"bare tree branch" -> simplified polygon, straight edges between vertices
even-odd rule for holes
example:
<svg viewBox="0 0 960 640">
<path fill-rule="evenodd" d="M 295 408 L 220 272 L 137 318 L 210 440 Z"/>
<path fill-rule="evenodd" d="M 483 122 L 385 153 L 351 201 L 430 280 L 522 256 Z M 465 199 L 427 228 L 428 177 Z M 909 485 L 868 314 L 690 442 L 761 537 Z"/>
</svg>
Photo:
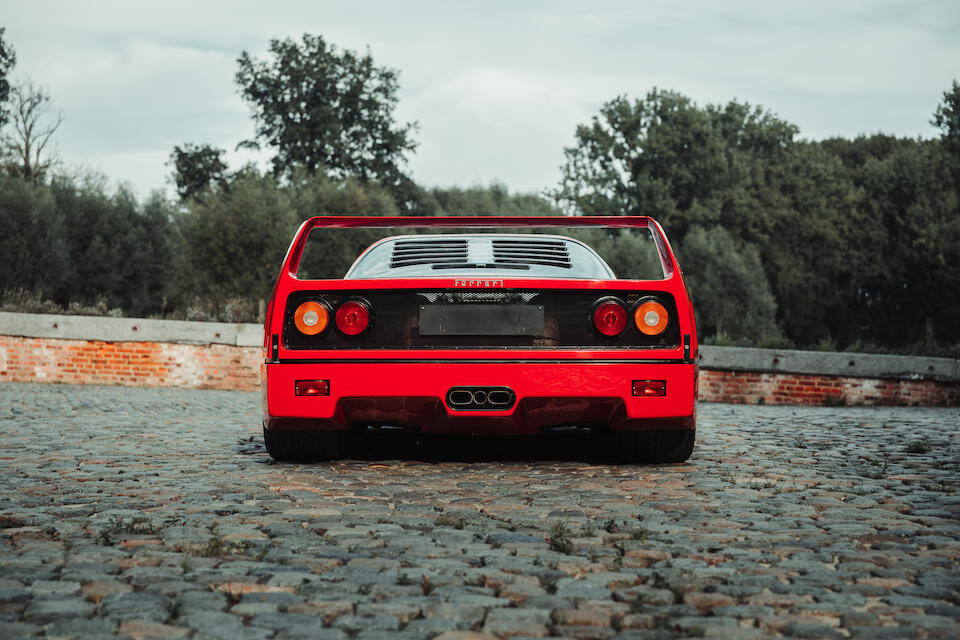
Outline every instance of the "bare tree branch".
<svg viewBox="0 0 960 640">
<path fill-rule="evenodd" d="M 64 119 L 61 112 L 53 112 L 50 96 L 44 89 L 27 80 L 13 86 L 10 91 L 11 115 L 13 130 L 0 138 L 8 171 L 20 175 L 25 179 L 37 181 L 43 179 L 49 170 L 60 161 L 52 147 L 48 149 L 54 134 L 58 130 Z"/>
</svg>

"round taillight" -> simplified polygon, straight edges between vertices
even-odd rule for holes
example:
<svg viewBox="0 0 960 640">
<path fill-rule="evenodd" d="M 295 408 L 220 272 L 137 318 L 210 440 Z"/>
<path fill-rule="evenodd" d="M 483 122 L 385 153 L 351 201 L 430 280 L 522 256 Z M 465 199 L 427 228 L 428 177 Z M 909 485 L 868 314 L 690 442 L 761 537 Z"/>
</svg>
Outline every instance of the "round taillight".
<svg viewBox="0 0 960 640">
<path fill-rule="evenodd" d="M 600 303 L 595 309 L 593 316 L 593 321 L 596 328 L 601 334 L 608 336 L 615 336 L 620 334 L 626 328 L 627 322 L 627 313 L 622 303 L 616 300 L 607 300 Z"/>
<path fill-rule="evenodd" d="M 314 301 L 307 301 L 298 306 L 294 314 L 294 319 L 295 325 L 300 332 L 305 335 L 316 335 L 323 332 L 327 327 L 329 323 L 329 312 L 324 304 Z"/>
<path fill-rule="evenodd" d="M 364 302 L 353 300 L 345 302 L 338 307 L 335 316 L 335 322 L 339 331 L 345 335 L 352 336 L 358 335 L 367 329 L 370 323 L 370 311 L 368 306 Z"/>
<path fill-rule="evenodd" d="M 645 335 L 654 336 L 661 334 L 666 328 L 669 322 L 669 316 L 667 311 L 661 303 L 653 300 L 647 300 L 639 304 L 634 311 L 634 321 L 638 330 Z"/>
</svg>

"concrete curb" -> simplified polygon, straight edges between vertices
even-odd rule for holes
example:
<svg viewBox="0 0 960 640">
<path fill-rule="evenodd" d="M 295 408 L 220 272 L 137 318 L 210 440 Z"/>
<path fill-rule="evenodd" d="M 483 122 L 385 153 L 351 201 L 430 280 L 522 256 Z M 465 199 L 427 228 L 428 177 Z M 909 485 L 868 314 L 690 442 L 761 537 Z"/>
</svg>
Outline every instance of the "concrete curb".
<svg viewBox="0 0 960 640">
<path fill-rule="evenodd" d="M 749 348 L 702 345 L 701 350 L 701 368 L 708 370 L 803 374 L 860 378 L 954 381 L 960 380 L 960 361 L 950 358 Z M 204 322 L 0 312 L 0 335 L 36 338 L 84 340 L 111 342 L 147 342 L 185 344 L 223 344 L 244 347 L 261 347 L 263 328 L 258 324 Z"/>
</svg>

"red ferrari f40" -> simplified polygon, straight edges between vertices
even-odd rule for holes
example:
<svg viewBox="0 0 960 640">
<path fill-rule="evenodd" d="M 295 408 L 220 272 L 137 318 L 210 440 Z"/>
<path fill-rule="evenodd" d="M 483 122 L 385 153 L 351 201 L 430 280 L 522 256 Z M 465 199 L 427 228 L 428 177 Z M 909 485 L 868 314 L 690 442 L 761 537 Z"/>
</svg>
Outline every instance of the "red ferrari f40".
<svg viewBox="0 0 960 640">
<path fill-rule="evenodd" d="M 263 392 L 264 438 L 270 455 L 278 459 L 334 459 L 342 456 L 349 431 L 358 429 L 398 427 L 423 433 L 529 435 L 569 429 L 586 430 L 609 443 L 609 450 L 617 462 L 680 462 L 692 455 L 695 431 L 698 345 L 693 311 L 681 271 L 660 224 L 647 217 L 346 217 L 313 217 L 301 225 L 286 255 L 269 303 L 265 319 Z M 333 268 L 360 253 L 342 276 L 317 275 L 325 266 Z M 333 240 L 336 232 L 348 230 L 360 236 L 361 245 Z M 641 265 L 647 270 L 637 279 L 623 270 Z"/>
</svg>

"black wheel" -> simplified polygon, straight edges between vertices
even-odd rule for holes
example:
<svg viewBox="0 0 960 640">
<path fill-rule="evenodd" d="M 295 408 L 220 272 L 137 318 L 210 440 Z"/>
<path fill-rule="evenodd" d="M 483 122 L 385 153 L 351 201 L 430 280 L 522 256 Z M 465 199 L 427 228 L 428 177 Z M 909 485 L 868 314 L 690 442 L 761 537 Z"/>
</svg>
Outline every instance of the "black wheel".
<svg viewBox="0 0 960 640">
<path fill-rule="evenodd" d="M 297 461 L 338 459 L 344 456 L 347 431 L 305 431 L 271 430 L 264 428 L 264 439 L 267 451 L 275 460 L 299 460 Z"/>
<path fill-rule="evenodd" d="M 691 455 L 694 447 L 695 437 L 695 429 L 685 429 L 681 430 L 655 430 L 617 431 L 613 433 L 612 448 L 612 455 L 617 462 L 626 463 L 654 463 L 685 462 Z"/>
</svg>

